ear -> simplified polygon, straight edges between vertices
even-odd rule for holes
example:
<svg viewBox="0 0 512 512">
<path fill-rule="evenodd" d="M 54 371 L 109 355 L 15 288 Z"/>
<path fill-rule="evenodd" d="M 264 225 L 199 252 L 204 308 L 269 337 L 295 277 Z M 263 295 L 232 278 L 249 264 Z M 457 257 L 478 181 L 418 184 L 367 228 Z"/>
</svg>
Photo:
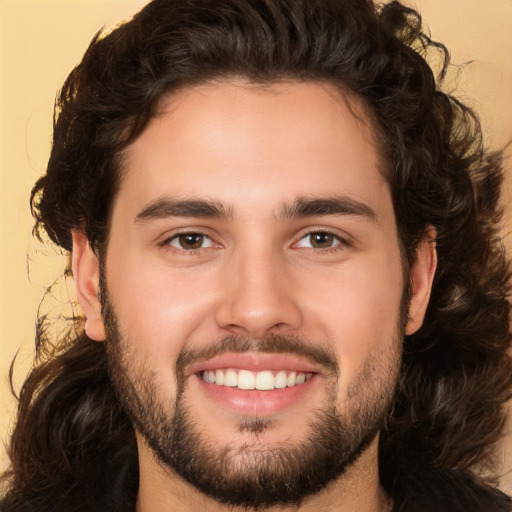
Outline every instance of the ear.
<svg viewBox="0 0 512 512">
<path fill-rule="evenodd" d="M 99 288 L 100 276 L 99 262 L 96 255 L 92 249 L 86 235 L 82 232 L 73 230 L 72 235 L 73 246 L 72 255 L 72 268 L 77 295 L 80 305 L 85 317 L 85 330 L 88 337 L 96 341 L 105 341 L 105 330 L 101 313 L 101 305 L 99 297 L 100 286 Z"/>
<path fill-rule="evenodd" d="M 426 232 L 426 236 L 419 244 L 416 251 L 416 259 L 410 273 L 411 287 L 411 293 L 406 330 L 406 334 L 410 335 L 417 331 L 422 325 L 427 307 L 430 299 L 432 284 L 437 265 L 437 257 L 435 237 L 437 232 L 433 226 L 429 226 Z"/>
</svg>

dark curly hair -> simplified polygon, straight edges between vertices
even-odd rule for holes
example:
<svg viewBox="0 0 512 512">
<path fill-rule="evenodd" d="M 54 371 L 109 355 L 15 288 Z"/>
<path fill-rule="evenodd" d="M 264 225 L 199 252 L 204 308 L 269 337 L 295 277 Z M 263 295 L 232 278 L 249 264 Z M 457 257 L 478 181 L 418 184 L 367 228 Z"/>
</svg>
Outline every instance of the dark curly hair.
<svg viewBox="0 0 512 512">
<path fill-rule="evenodd" d="M 511 395 L 508 265 L 498 233 L 500 212 L 497 206 L 502 178 L 501 153 L 484 151 L 478 119 L 472 111 L 441 89 L 426 59 L 432 52 L 442 59 L 441 83 L 449 64 L 448 51 L 422 31 L 420 15 L 395 1 L 377 8 L 368 0 L 154 0 L 129 22 L 94 38 L 81 63 L 71 72 L 56 102 L 53 146 L 46 174 L 37 181 L 31 198 L 37 236 L 48 237 L 66 251 L 72 251 L 71 230 L 83 230 L 99 255 L 108 242 L 110 208 L 118 186 L 120 161 L 124 149 L 139 136 L 153 116 L 162 97 L 178 89 L 211 80 L 241 77 L 258 84 L 286 80 L 330 83 L 362 100 L 376 133 L 386 177 L 390 183 L 405 267 L 410 268 L 427 226 L 435 226 L 439 263 L 423 328 L 404 340 L 402 369 L 393 407 L 380 438 L 380 471 L 382 484 L 395 499 L 407 504 L 410 483 L 425 476 L 414 468 L 434 468 L 447 479 L 454 470 L 481 481 L 482 469 L 492 470 L 494 445 L 501 435 L 505 419 L 505 404 Z M 137 487 L 137 455 L 133 429 L 111 387 L 104 346 L 87 339 L 79 319 L 62 340 L 50 339 L 44 318 L 40 318 L 37 341 L 38 360 L 21 390 L 18 417 L 10 445 L 11 467 L 6 477 L 5 510 L 130 510 Z M 81 501 L 73 499 L 79 489 Z"/>
</svg>

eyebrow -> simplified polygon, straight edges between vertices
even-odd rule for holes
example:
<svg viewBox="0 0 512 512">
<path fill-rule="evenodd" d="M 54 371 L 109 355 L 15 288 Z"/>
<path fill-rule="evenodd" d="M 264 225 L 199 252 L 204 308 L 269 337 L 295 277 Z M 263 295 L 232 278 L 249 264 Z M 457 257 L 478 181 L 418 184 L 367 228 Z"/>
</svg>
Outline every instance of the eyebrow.
<svg viewBox="0 0 512 512">
<path fill-rule="evenodd" d="M 231 208 L 227 208 L 218 201 L 202 200 L 180 200 L 168 198 L 161 198 L 150 204 L 136 215 L 135 222 L 142 222 L 154 220 L 163 219 L 170 217 L 187 217 L 210 218 L 226 219 L 232 217 L 232 212 Z"/>
<path fill-rule="evenodd" d="M 279 212 L 278 217 L 282 219 L 300 218 L 313 216 L 336 215 L 350 215 L 362 217 L 373 222 L 377 222 L 378 218 L 375 210 L 365 203 L 355 199 L 344 196 L 335 196 L 324 198 L 315 198 L 301 197 L 297 199 L 292 203 L 288 205 L 284 205 Z"/>
<path fill-rule="evenodd" d="M 350 215 L 362 217 L 377 223 L 377 214 L 371 207 L 360 201 L 344 196 L 335 196 L 324 198 L 317 198 L 299 197 L 290 204 L 285 204 L 278 209 L 276 216 L 277 220 L 283 220 L 315 216 L 336 215 Z M 197 199 L 183 200 L 168 198 L 161 198 L 151 203 L 138 213 L 135 219 L 136 223 L 175 217 L 186 217 L 228 219 L 233 218 L 233 210 L 231 206 L 226 207 L 218 201 Z"/>
</svg>

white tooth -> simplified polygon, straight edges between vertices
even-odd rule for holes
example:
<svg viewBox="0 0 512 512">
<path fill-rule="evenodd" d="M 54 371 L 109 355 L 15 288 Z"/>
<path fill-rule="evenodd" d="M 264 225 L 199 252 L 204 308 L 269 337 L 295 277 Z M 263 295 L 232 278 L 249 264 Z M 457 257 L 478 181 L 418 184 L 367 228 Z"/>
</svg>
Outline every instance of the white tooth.
<svg viewBox="0 0 512 512">
<path fill-rule="evenodd" d="M 215 383 L 218 385 L 223 385 L 224 383 L 224 373 L 222 370 L 218 369 L 217 369 L 215 373 Z"/>
<path fill-rule="evenodd" d="M 237 374 L 233 369 L 227 369 L 224 373 L 224 378 L 223 385 L 225 386 L 232 387 L 236 387 L 238 383 L 238 379 Z"/>
<path fill-rule="evenodd" d="M 213 371 L 209 371 L 208 374 L 208 379 L 210 383 L 215 383 L 215 372 Z"/>
<path fill-rule="evenodd" d="M 279 371 L 275 377 L 274 382 L 274 387 L 278 389 L 286 388 L 287 384 L 287 379 L 286 372 L 284 371 Z"/>
<path fill-rule="evenodd" d="M 254 376 L 251 371 L 245 370 L 240 370 L 238 374 L 238 388 L 246 390 L 253 390 L 255 387 L 255 380 Z"/>
<path fill-rule="evenodd" d="M 274 383 L 275 379 L 271 371 L 262 371 L 257 373 L 255 381 L 255 389 L 262 390 L 270 390 L 274 389 Z"/>
<path fill-rule="evenodd" d="M 209 382 L 208 376 L 208 372 L 207 371 L 203 371 L 202 374 L 202 378 L 205 382 Z"/>
<path fill-rule="evenodd" d="M 300 373 L 297 375 L 296 382 L 297 385 L 302 384 L 305 382 L 305 375 L 304 373 Z"/>
<path fill-rule="evenodd" d="M 289 387 L 291 387 L 295 386 L 296 382 L 296 372 L 292 371 L 288 376 L 287 379 L 287 386 Z"/>
</svg>

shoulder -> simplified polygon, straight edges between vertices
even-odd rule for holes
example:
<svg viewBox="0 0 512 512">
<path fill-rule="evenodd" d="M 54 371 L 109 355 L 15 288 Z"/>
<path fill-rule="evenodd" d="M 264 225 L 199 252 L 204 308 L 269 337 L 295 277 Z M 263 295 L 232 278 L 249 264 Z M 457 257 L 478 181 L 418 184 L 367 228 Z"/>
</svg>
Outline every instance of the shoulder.
<svg viewBox="0 0 512 512">
<path fill-rule="evenodd" d="M 419 478 L 409 480 L 409 485 L 401 487 L 401 492 L 396 497 L 393 512 L 512 512 L 512 502 L 509 497 L 497 489 L 477 482 L 469 473 L 456 470 L 448 470 L 441 469 L 430 471 Z"/>
</svg>

